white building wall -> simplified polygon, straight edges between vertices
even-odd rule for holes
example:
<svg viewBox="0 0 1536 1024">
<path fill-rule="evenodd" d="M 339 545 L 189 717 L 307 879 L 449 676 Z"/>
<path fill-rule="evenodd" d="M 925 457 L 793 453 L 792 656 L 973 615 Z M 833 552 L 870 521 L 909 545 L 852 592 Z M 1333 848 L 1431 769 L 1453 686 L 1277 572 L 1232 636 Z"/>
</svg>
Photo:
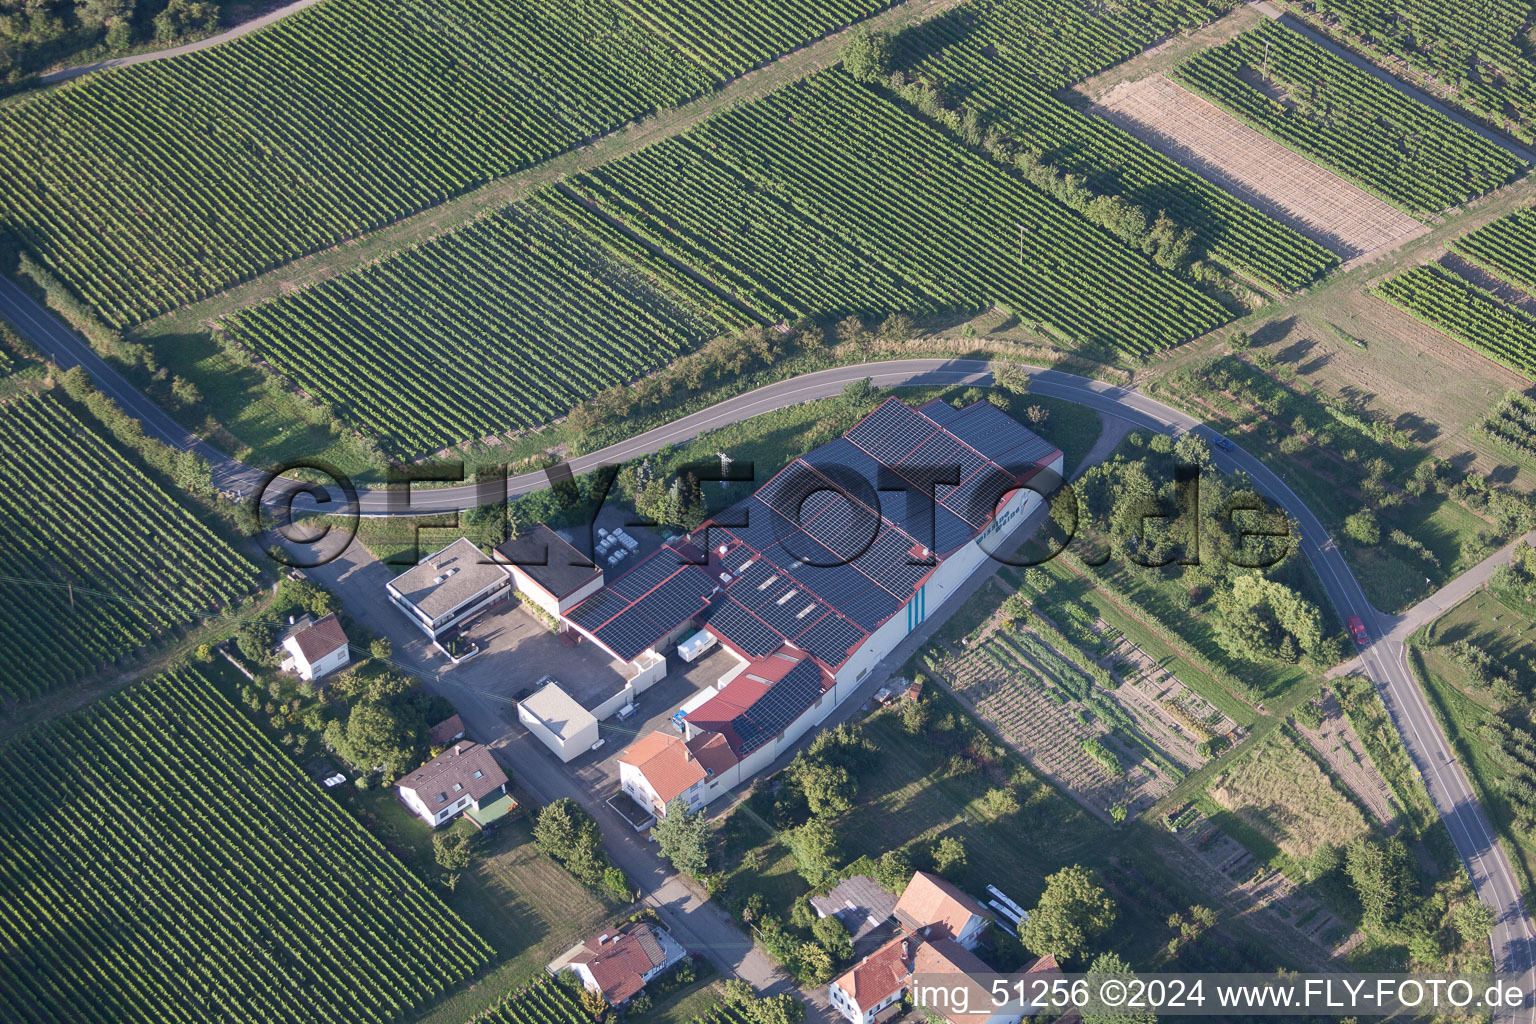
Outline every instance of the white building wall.
<svg viewBox="0 0 1536 1024">
<path fill-rule="evenodd" d="M 519 705 L 518 713 L 520 721 L 553 752 L 564 762 L 568 762 L 575 757 L 591 749 L 598 739 L 598 726 L 595 720 L 574 731 L 571 735 L 562 738 L 537 717 Z"/>
<path fill-rule="evenodd" d="M 582 601 L 591 596 L 604 586 L 604 574 L 600 573 L 587 583 L 577 590 L 559 600 L 558 605 L 558 613 L 564 613 L 574 607 Z"/>
<path fill-rule="evenodd" d="M 507 566 L 508 570 L 516 590 L 522 598 L 535 605 L 553 617 L 558 618 L 561 611 L 560 600 L 536 582 L 517 566 Z"/>
</svg>

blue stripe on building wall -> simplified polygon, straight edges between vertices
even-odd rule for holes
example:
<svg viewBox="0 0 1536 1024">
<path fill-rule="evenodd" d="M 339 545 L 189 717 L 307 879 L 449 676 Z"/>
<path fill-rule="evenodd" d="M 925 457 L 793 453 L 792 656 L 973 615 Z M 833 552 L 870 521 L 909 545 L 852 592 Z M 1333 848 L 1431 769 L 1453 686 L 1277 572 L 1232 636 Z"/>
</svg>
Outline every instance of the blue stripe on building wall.
<svg viewBox="0 0 1536 1024">
<path fill-rule="evenodd" d="M 907 627 L 909 633 L 926 619 L 926 585 L 923 585 L 917 592 L 907 606 L 906 610 L 907 616 Z"/>
</svg>

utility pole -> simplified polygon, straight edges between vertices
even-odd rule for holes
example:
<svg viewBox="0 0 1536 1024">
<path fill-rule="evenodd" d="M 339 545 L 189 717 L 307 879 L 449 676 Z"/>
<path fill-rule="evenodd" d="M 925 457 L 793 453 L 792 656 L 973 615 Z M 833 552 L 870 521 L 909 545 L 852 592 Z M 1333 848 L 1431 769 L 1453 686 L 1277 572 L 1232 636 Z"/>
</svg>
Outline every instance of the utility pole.
<svg viewBox="0 0 1536 1024">
<path fill-rule="evenodd" d="M 717 453 L 720 460 L 721 472 L 722 479 L 719 482 L 721 489 L 725 489 L 728 486 L 729 466 L 734 460 L 726 453 L 722 451 Z"/>
</svg>

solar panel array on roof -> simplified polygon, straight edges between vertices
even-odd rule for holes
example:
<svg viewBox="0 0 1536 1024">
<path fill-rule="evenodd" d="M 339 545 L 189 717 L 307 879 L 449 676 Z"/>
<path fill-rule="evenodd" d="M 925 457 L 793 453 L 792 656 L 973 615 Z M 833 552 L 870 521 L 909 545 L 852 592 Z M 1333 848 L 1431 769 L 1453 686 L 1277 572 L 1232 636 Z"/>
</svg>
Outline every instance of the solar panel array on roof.
<svg viewBox="0 0 1536 1024">
<path fill-rule="evenodd" d="M 832 467 L 840 467 L 877 487 L 879 486 L 879 471 L 882 467 L 870 454 L 844 437 L 840 437 L 802 456 L 801 460 L 829 477 L 842 477 L 843 473 Z"/>
<path fill-rule="evenodd" d="M 567 618 L 588 631 L 594 630 L 606 622 L 628 605 L 628 601 L 620 595 L 605 587 L 567 613 Z"/>
<path fill-rule="evenodd" d="M 934 399 L 917 408 L 919 412 L 928 417 L 947 429 L 948 425 L 960 412 L 943 400 Z"/>
<path fill-rule="evenodd" d="M 608 584 L 608 588 L 630 601 L 636 600 L 681 568 L 680 559 L 675 554 L 668 558 L 669 550 L 664 548 L 652 557 L 643 559 L 628 572 Z"/>
<path fill-rule="evenodd" d="M 872 584 L 871 578 L 854 565 L 850 564 L 824 567 L 796 566 L 792 572 L 793 578 L 824 601 L 835 607 Z"/>
<path fill-rule="evenodd" d="M 776 512 L 755 495 L 742 505 L 749 516 L 745 527 L 727 527 L 725 532 L 759 551 L 766 550 L 782 538 L 794 532 L 797 528 L 792 521 Z"/>
<path fill-rule="evenodd" d="M 843 436 L 811 452 L 714 520 L 708 539 L 713 569 L 684 565 L 677 552 L 664 549 L 573 610 L 569 617 L 624 658 L 637 654 L 692 617 L 705 614 L 712 629 L 749 657 L 764 657 L 789 642 L 833 667 L 842 664 L 851 650 L 906 603 L 936 566 L 925 564 L 924 553 L 942 559 L 978 535 L 993 514 L 998 500 L 1054 449 L 987 402 L 958 411 L 945 404 L 927 405 L 925 415 L 892 398 Z M 934 469 L 956 474 L 959 485 L 937 485 L 938 506 L 932 503 Z M 706 553 L 685 545 L 701 561 Z M 726 597 L 712 596 L 723 585 Z"/>
<path fill-rule="evenodd" d="M 714 601 L 707 621 L 710 626 L 748 657 L 764 657 L 779 649 L 783 644 L 784 639 L 735 601 L 728 597 Z"/>
<path fill-rule="evenodd" d="M 999 501 L 1016 486 L 1014 476 L 991 465 L 987 465 L 943 497 L 942 505 L 978 529 L 984 526 L 993 514 Z"/>
<path fill-rule="evenodd" d="M 668 633 L 703 611 L 714 587 L 710 578 L 701 568 L 689 566 L 680 570 L 633 605 L 631 610 L 640 612 Z"/>
<path fill-rule="evenodd" d="M 727 553 L 720 559 L 720 564 L 724 571 L 733 575 L 739 574 L 757 557 L 757 553 L 746 545 L 732 542 L 736 539 L 726 534 Z"/>
<path fill-rule="evenodd" d="M 925 562 L 921 550 L 914 551 L 912 540 L 908 535 L 896 530 L 886 530 L 872 547 L 868 557 L 868 570 L 871 576 L 892 593 L 900 597 L 910 593 L 936 566 L 936 559 L 930 550 Z"/>
<path fill-rule="evenodd" d="M 846 433 L 847 438 L 885 465 L 891 465 L 913 450 L 935 432 L 935 424 L 898 400 L 891 399 Z"/>
<path fill-rule="evenodd" d="M 816 701 L 823 692 L 821 670 L 812 660 L 801 661 L 742 713 L 732 720 L 731 729 L 742 743 L 738 753 L 744 756 L 771 741 Z"/>
<path fill-rule="evenodd" d="M 865 639 L 866 633 L 850 622 L 835 613 L 829 613 L 794 638 L 793 644 L 830 666 L 840 666 L 847 658 L 850 651 Z"/>
<path fill-rule="evenodd" d="M 972 526 L 945 507 L 941 506 L 935 512 L 935 534 L 934 549 L 942 559 L 964 544 L 977 532 Z"/>
<path fill-rule="evenodd" d="M 874 632 L 880 625 L 900 608 L 904 602 L 883 587 L 872 585 L 869 588 L 840 605 L 839 611 L 867 632 Z"/>
<path fill-rule="evenodd" d="M 591 633 L 616 656 L 625 661 L 633 660 L 659 640 L 668 631 L 660 625 L 637 611 L 634 606 L 630 606 L 624 613 L 613 618 L 606 624 Z"/>
<path fill-rule="evenodd" d="M 1029 430 L 1001 410 L 987 402 L 980 402 L 958 413 L 945 427 L 958 438 L 1005 467 L 1017 471 L 1040 462 L 1056 450 L 1051 444 Z"/>
</svg>

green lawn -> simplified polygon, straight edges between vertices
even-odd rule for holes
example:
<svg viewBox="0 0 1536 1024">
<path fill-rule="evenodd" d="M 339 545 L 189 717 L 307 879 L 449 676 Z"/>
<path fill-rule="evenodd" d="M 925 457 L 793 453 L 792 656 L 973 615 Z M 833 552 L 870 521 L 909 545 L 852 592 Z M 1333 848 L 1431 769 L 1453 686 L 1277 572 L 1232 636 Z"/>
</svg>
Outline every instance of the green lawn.
<svg viewBox="0 0 1536 1024">
<path fill-rule="evenodd" d="M 841 865 L 904 847 L 918 868 L 928 868 L 931 848 L 940 837 L 958 837 L 965 847 L 968 862 L 948 875 L 966 890 L 977 894 L 993 883 L 1028 908 L 1042 893 L 1046 876 L 1071 863 L 1096 868 L 1109 883 L 1120 914 L 1111 935 L 1098 945 L 1116 949 L 1133 964 L 1156 964 L 1171 933 L 1165 922 L 1168 912 L 1199 902 L 1214 903 L 1210 894 L 1193 888 L 1168 854 L 1178 841 L 1159 827 L 1136 821 L 1117 828 L 1106 826 L 1032 771 L 941 689 L 929 686 L 932 716 L 927 732 L 912 736 L 902 725 L 897 707 L 877 710 L 862 721 L 865 734 L 879 747 L 878 766 L 860 775 L 854 808 L 835 819 Z M 772 814 L 773 798 L 764 790 L 732 811 L 720 825 L 718 845 L 727 882 L 725 901 L 735 910 L 753 893 L 761 893 L 772 913 L 787 922 L 795 899 L 811 891 L 765 817 Z M 1010 785 L 1020 805 L 1018 812 L 995 817 L 981 799 L 990 789 Z M 951 777 L 946 769 L 956 750 L 965 750 L 983 766 L 976 772 Z M 1243 921 L 1232 919 L 1226 923 L 1250 950 L 1263 944 Z"/>
<path fill-rule="evenodd" d="M 1228 356 L 1176 371 L 1159 387 L 1159 397 L 1172 400 L 1235 439 L 1279 473 L 1340 542 L 1372 603 L 1385 610 L 1400 612 L 1497 548 L 1496 528 L 1433 486 L 1415 496 L 1408 485 L 1416 472 L 1428 470 L 1433 455 L 1427 446 L 1410 441 L 1401 446 L 1385 439 L 1392 425 L 1359 398 L 1352 404 L 1330 398 L 1296 379 L 1293 371 L 1279 363 L 1268 373 L 1254 363 L 1271 357 L 1269 352 Z M 1343 532 L 1344 518 L 1363 509 L 1375 511 L 1380 523 L 1380 542 L 1367 546 L 1346 539 Z M 1372 494 L 1371 467 L 1379 461 L 1384 471 L 1378 477 L 1389 501 Z M 1391 540 L 1397 530 L 1423 545 L 1430 557 Z M 1461 478 L 1456 469 L 1441 470 L 1446 484 Z"/>
<path fill-rule="evenodd" d="M 1441 647 L 1460 639 L 1469 639 L 1507 667 L 1520 669 L 1522 661 L 1536 652 L 1536 617 L 1507 605 L 1484 589 L 1460 603 L 1417 635 L 1408 653 L 1410 663 L 1460 762 L 1466 769 L 1478 797 L 1511 857 L 1528 900 L 1536 891 L 1536 837 L 1515 826 L 1513 808 L 1503 789 L 1504 771 L 1493 760 L 1494 745 L 1484 733 L 1488 723 L 1504 710 L 1489 691 L 1474 684 L 1464 669 Z M 1524 719 L 1529 710 L 1529 706 L 1512 710 L 1517 719 Z"/>
<path fill-rule="evenodd" d="M 481 979 L 449 996 L 418 1019 L 425 1024 L 462 1024 L 541 972 L 546 964 L 572 945 L 593 935 L 612 919 L 619 908 L 586 889 L 532 843 L 530 822 L 520 811 L 508 816 L 480 838 L 475 861 L 450 893 L 445 886 L 445 873 L 433 860 L 431 830 L 397 801 L 391 789 L 376 789 L 355 795 L 355 809 L 367 827 L 418 874 L 432 882 L 436 892 L 497 950 L 495 963 Z"/>
</svg>

